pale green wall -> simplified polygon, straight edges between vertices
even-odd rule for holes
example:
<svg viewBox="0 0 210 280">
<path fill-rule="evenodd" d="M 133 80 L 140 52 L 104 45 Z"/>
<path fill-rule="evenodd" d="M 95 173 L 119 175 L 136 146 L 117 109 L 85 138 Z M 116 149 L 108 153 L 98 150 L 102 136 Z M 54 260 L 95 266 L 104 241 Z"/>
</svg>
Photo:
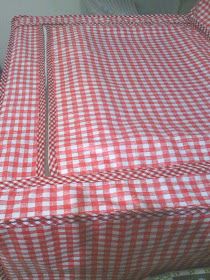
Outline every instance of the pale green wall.
<svg viewBox="0 0 210 280">
<path fill-rule="evenodd" d="M 192 8 L 198 0 L 136 0 L 137 5 L 139 10 L 141 14 L 145 14 L 150 13 L 148 14 L 161 13 L 177 13 L 178 11 L 182 13 L 187 12 Z"/>
<path fill-rule="evenodd" d="M 141 14 L 145 14 L 164 13 L 177 13 L 180 1 L 181 0 L 136 0 L 136 2 L 138 6 L 138 10 L 139 10 Z"/>
</svg>

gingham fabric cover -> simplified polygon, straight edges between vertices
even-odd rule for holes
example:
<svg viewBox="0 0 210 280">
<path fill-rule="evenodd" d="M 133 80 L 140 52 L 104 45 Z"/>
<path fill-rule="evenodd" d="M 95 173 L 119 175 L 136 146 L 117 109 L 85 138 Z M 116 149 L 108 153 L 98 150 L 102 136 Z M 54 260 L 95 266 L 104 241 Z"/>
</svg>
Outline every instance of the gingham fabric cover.
<svg viewBox="0 0 210 280">
<path fill-rule="evenodd" d="M 0 119 L 0 184 L 6 181 L 28 177 L 33 177 L 43 174 L 43 156 L 44 144 L 43 140 L 45 119 L 45 107 L 43 95 L 43 71 L 40 67 L 43 63 L 42 55 L 39 53 L 40 45 L 40 26 L 23 26 L 12 31 L 10 42 L 8 55 L 3 75 L 1 82 L 0 105 L 1 114 Z"/>
<path fill-rule="evenodd" d="M 175 165 L 181 168 L 183 164 L 203 164 L 209 160 L 210 140 L 209 133 L 210 129 L 209 122 L 210 118 L 209 109 L 209 41 L 199 32 L 194 30 L 194 26 L 189 24 L 188 16 L 168 19 L 164 17 L 97 17 L 84 17 L 66 25 L 58 24 L 47 27 L 49 69 L 50 119 L 50 169 L 52 174 L 68 176 L 94 174 L 107 172 L 112 173 L 117 171 L 123 174 L 136 169 L 142 169 L 153 177 L 161 167 L 168 176 L 168 167 Z"/>
<path fill-rule="evenodd" d="M 32 58 L 35 53 L 39 53 L 41 59 L 38 67 L 43 76 L 34 80 L 41 84 L 39 93 L 43 92 L 44 45 L 47 44 L 46 54 L 49 103 L 49 160 L 50 177 L 43 173 L 38 176 L 3 182 L 0 188 L 0 273 L 4 279 L 143 279 L 148 276 L 168 271 L 210 265 L 210 187 L 209 152 L 209 99 L 208 52 L 209 42 L 208 27 L 196 22 L 192 13 L 185 16 L 168 16 L 106 17 L 102 16 L 18 17 L 13 20 L 12 39 L 17 30 L 38 30 L 34 33 L 33 43 L 39 39 L 39 45 L 33 44 Z M 11 38 L 4 77 L 12 73 L 10 54 L 14 44 Z M 22 57 L 26 51 L 21 48 L 17 56 Z M 43 113 L 46 106 L 41 106 Z M 86 143 L 90 148 L 89 154 L 87 148 Z M 71 150 L 76 147 L 77 152 Z"/>
<path fill-rule="evenodd" d="M 193 7 L 191 14 L 192 18 L 200 25 L 200 28 L 202 28 L 206 29 L 206 31 L 210 32 L 210 12 L 209 14 L 210 8 L 210 1 L 208 0 L 204 0 L 199 2 L 198 3 L 194 8 Z"/>
</svg>

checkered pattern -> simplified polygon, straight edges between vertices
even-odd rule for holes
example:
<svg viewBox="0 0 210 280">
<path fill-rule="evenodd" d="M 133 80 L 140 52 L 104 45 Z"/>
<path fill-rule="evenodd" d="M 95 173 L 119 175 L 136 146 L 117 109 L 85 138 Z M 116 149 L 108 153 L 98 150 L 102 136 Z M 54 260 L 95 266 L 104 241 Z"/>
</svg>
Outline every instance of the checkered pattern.
<svg viewBox="0 0 210 280">
<path fill-rule="evenodd" d="M 198 163 L 177 165 L 170 166 L 166 169 L 167 168 L 147 169 L 137 169 L 127 170 L 127 169 L 115 171 L 107 172 L 103 172 L 95 174 L 65 176 L 61 176 L 63 175 L 51 177 L 46 176 L 42 177 L 29 177 L 22 179 L 17 180 L 7 181 L 0 183 L 0 189 L 16 189 L 30 187 L 36 185 L 42 186 L 48 184 L 60 184 L 65 183 L 67 184 L 88 182 L 92 183 L 97 182 L 105 182 L 125 180 L 140 179 L 149 179 L 165 177 L 165 178 L 174 176 L 199 175 L 206 174 L 210 173 L 210 162 L 205 162 L 202 164 Z"/>
<path fill-rule="evenodd" d="M 179 23 L 184 23 L 188 22 L 188 15 L 182 15 L 184 16 L 176 15 L 156 15 L 126 16 L 105 16 L 96 15 L 92 16 L 76 15 L 71 15 L 65 16 L 49 16 L 45 17 L 35 16 L 18 16 L 13 18 L 13 22 L 14 27 L 18 27 L 28 25 L 32 26 L 37 25 L 35 26 L 56 25 L 69 25 L 67 24 L 76 25 L 104 25 L 109 24 L 132 25 L 136 25 L 140 23 L 153 24 L 151 23 L 157 22 L 161 24 L 168 24 L 172 23 L 175 24 Z"/>
<path fill-rule="evenodd" d="M 191 25 L 182 21 L 174 23 L 170 22 L 161 23 L 154 17 L 152 23 L 148 25 L 146 20 L 132 25 L 120 23 L 103 22 L 104 18 L 99 16 L 97 24 L 83 24 L 53 25 L 48 27 L 48 50 L 50 66 L 49 70 L 50 84 L 50 115 L 51 125 L 50 134 L 51 150 L 50 165 L 52 174 L 60 173 L 64 175 L 96 173 L 122 169 L 166 167 L 170 165 L 209 161 L 210 140 L 209 135 L 210 130 L 209 97 L 209 44 L 205 36 L 195 31 Z M 134 22 L 132 16 L 129 21 Z"/>
<path fill-rule="evenodd" d="M 0 190 L 0 202 L 2 206 L 0 230 L 0 254 L 2 264 L 9 279 L 142 279 L 148 275 L 165 271 L 205 265 L 210 261 L 209 251 L 210 241 L 209 237 L 210 227 L 209 223 L 210 215 L 210 175 L 198 176 L 137 180 L 103 183 L 80 183 L 68 184 L 37 186 L 29 188 Z"/>
<path fill-rule="evenodd" d="M 192 10 L 192 16 L 194 19 L 196 21 L 203 27 L 208 30 L 209 33 L 210 31 L 210 1 L 208 0 L 201 0 Z"/>
<path fill-rule="evenodd" d="M 153 214 L 152 210 L 163 211 L 169 209 L 173 213 L 180 208 L 190 207 L 184 211 L 183 214 L 193 207 L 199 212 L 199 208 L 203 207 L 208 209 L 210 204 L 210 174 L 197 175 L 151 179 L 124 180 L 104 182 L 85 182 L 81 183 L 77 182 L 69 184 L 63 183 L 52 185 L 46 184 L 41 187 L 34 183 L 31 187 L 14 189 L 10 188 L 0 189 L 0 205 L 1 203 L 0 221 L 9 222 L 8 226 L 17 219 L 31 218 L 35 217 L 42 220 L 50 216 L 59 217 L 71 214 L 81 216 L 91 214 L 98 216 L 117 211 L 141 211 L 150 212 L 151 217 Z"/>
<path fill-rule="evenodd" d="M 5 279 L 98 279 L 139 280 L 151 275 L 167 271 L 207 265 L 210 261 L 210 222 L 209 118 L 208 33 L 204 27 L 194 22 L 191 14 L 184 16 L 95 17 L 77 16 L 43 17 L 18 17 L 14 19 L 8 57 L 1 86 L 3 90 L 2 108 L 6 122 L 1 136 L 8 135 L 7 144 L 11 153 L 18 148 L 24 155 L 24 165 L 21 161 L 15 168 L 9 169 L 0 185 L 0 275 Z M 43 172 L 44 152 L 44 121 L 46 108 L 44 98 L 44 66 L 48 67 L 49 99 L 49 164 L 51 176 L 45 177 Z M 18 135 L 24 145 L 23 150 L 18 144 L 10 148 L 15 131 L 10 124 L 13 120 L 18 121 Z M 47 43 L 47 57 L 44 57 L 44 41 Z M 46 27 L 47 33 L 45 40 L 42 32 Z M 34 167 L 28 167 L 28 157 Z"/>
<path fill-rule="evenodd" d="M 43 174 L 43 157 L 42 152 L 44 148 L 43 138 L 44 136 L 45 108 L 43 92 L 43 77 L 40 76 L 43 71 L 40 66 L 43 62 L 40 63 L 41 55 L 43 51 L 39 52 L 42 39 L 39 27 L 27 26 L 22 26 L 18 28 L 13 28 L 9 48 L 8 56 L 6 62 L 2 80 L 1 116 L 0 121 L 0 181 L 4 181 L 11 180 Z M 36 143 L 40 140 L 40 144 Z"/>
<path fill-rule="evenodd" d="M 7 268 L 8 279 L 76 279 L 91 279 L 137 280 L 142 279 L 149 274 L 159 273 L 163 271 L 185 269 L 189 267 L 204 266 L 208 264 L 210 260 L 208 247 L 209 245 L 209 215 L 199 214 L 195 215 L 160 217 L 154 217 L 149 219 L 146 217 L 141 218 L 137 215 L 131 216 L 127 218 L 119 218 L 101 221 L 97 219 L 88 221 L 86 220 L 73 223 L 63 221 L 62 223 L 53 225 L 37 225 L 33 227 L 22 226 L 8 229 L 1 229 L 1 245 L 0 252 L 4 256 L 3 261 Z"/>
</svg>

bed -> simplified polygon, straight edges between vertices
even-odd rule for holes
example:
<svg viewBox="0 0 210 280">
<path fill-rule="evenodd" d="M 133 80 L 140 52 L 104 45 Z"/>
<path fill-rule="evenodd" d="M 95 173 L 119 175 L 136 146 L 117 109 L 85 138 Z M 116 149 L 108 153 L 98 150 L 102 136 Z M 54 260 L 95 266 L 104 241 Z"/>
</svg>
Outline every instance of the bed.
<svg viewBox="0 0 210 280">
<path fill-rule="evenodd" d="M 140 279 L 170 271 L 209 266 L 210 260 L 210 154 L 209 40 L 210 4 L 208 0 L 201 0 L 188 15 L 123 16 L 68 16 L 46 17 L 18 16 L 13 19 L 11 35 L 1 85 L 0 162 L 0 269 L 3 279 Z"/>
</svg>

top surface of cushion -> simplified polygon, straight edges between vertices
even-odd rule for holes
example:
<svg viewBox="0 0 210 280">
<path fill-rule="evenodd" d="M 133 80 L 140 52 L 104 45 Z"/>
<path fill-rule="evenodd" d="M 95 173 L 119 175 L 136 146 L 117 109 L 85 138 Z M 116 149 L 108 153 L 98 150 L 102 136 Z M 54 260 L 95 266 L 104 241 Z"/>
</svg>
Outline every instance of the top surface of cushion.
<svg viewBox="0 0 210 280">
<path fill-rule="evenodd" d="M 98 16 L 90 17 L 63 18 L 63 24 L 53 24 L 47 26 L 48 51 L 50 66 L 49 72 L 50 86 L 50 99 L 51 141 L 52 158 L 51 170 L 57 169 L 60 174 L 64 175 L 94 173 L 129 168 L 153 168 L 197 162 L 204 162 L 209 160 L 209 57 L 209 40 L 205 35 L 190 24 L 187 17 L 169 16 L 151 16 L 125 17 L 121 16 L 109 17 Z"/>
</svg>

